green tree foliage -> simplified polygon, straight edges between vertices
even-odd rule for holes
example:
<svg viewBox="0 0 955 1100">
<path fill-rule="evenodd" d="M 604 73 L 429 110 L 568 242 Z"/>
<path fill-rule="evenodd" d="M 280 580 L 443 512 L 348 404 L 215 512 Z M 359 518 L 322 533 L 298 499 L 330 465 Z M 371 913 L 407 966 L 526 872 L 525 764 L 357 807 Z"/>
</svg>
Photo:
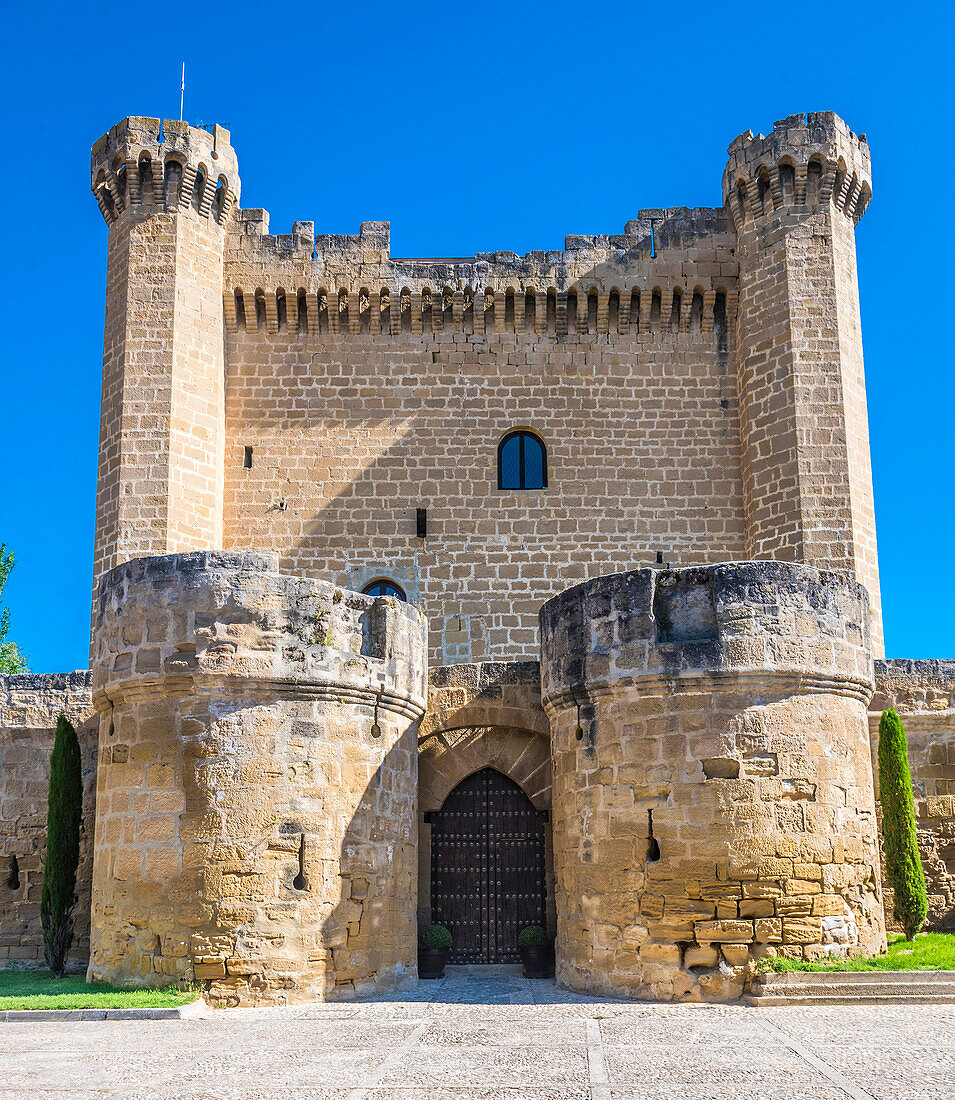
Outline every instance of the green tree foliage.
<svg viewBox="0 0 955 1100">
<path fill-rule="evenodd" d="M 924 874 L 918 849 L 912 785 L 905 732 L 899 716 L 893 708 L 882 712 L 879 728 L 878 760 L 883 839 L 887 879 L 894 892 L 894 916 L 903 927 L 907 939 L 911 940 L 923 925 L 927 915 L 927 898 Z"/>
<path fill-rule="evenodd" d="M 46 963 L 55 977 L 63 977 L 68 952 L 72 942 L 82 808 L 82 783 L 80 750 L 76 730 L 64 715 L 59 715 L 53 750 L 51 755 L 47 823 L 47 843 L 41 899 L 41 919 Z"/>
<path fill-rule="evenodd" d="M 0 675 L 7 674 L 14 674 L 28 671 L 28 666 L 25 658 L 15 643 L 6 640 L 9 627 L 9 610 L 4 608 L 0 607 Z M 15 560 L 12 551 L 8 551 L 5 544 L 0 544 L 0 595 L 9 576 L 15 564 Z"/>
</svg>

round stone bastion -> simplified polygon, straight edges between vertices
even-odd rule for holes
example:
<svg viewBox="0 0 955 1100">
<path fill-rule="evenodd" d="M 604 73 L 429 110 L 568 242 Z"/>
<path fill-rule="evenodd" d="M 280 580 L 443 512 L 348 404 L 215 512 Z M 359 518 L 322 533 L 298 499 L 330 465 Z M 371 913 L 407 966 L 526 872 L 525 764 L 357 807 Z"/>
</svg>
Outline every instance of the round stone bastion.
<svg viewBox="0 0 955 1100">
<path fill-rule="evenodd" d="M 639 570 L 603 577 L 571 588 L 544 604 L 541 614 L 543 700 L 552 730 L 554 842 L 558 924 L 558 981 L 575 990 L 665 1000 L 732 1000 L 739 997 L 760 956 L 777 954 L 806 959 L 884 949 L 885 935 L 866 705 L 873 691 L 869 604 L 865 588 L 846 576 L 781 562 L 752 562 L 672 571 Z"/>
<path fill-rule="evenodd" d="M 90 979 L 158 986 L 179 979 L 196 980 L 216 1004 L 275 1004 L 355 995 L 398 985 L 416 977 L 416 848 L 417 728 L 426 700 L 426 623 L 413 606 L 279 573 L 276 553 L 199 552 L 135 560 L 111 570 L 99 583 L 92 688 L 100 718 Z"/>
</svg>

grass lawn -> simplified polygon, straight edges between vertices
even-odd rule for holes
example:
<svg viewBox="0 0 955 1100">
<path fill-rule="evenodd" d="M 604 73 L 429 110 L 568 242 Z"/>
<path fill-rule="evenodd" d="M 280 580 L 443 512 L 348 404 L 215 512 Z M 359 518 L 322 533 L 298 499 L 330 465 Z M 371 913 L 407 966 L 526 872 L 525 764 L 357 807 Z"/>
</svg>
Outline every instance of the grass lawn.
<svg viewBox="0 0 955 1100">
<path fill-rule="evenodd" d="M 54 979 L 48 970 L 17 971 L 13 970 L 0 970 L 0 1010 L 43 1009 L 174 1007 L 194 1001 L 198 995 L 198 991 L 184 991 L 176 987 L 165 989 L 123 989 L 103 983 L 87 983 L 83 974 L 69 975 L 62 979 Z"/>
<path fill-rule="evenodd" d="M 955 970 L 955 934 L 922 933 L 916 936 L 914 941 L 908 941 L 900 934 L 889 933 L 889 948 L 885 955 L 869 957 L 863 956 L 831 962 L 820 962 L 812 963 L 780 957 L 764 959 L 765 969 L 778 972 L 821 971 L 825 972 L 856 971 Z"/>
</svg>

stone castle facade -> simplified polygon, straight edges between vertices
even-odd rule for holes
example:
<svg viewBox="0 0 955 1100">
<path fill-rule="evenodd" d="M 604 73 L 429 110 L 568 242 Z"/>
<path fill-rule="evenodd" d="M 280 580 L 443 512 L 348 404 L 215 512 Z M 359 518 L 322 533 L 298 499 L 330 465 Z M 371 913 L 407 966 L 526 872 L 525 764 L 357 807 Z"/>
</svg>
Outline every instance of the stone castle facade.
<svg viewBox="0 0 955 1100">
<path fill-rule="evenodd" d="M 93 146 L 92 188 L 109 228 L 91 674 L 7 678 L 0 704 L 0 858 L 11 862 L 0 956 L 35 963 L 47 754 L 56 713 L 65 707 L 81 724 L 88 788 L 80 935 L 74 952 L 96 978 L 148 984 L 195 978 L 218 1003 L 263 1003 L 354 995 L 414 980 L 417 925 L 435 919 L 451 925 L 460 961 L 509 961 L 520 924 L 541 921 L 556 935 L 559 980 L 571 988 L 665 999 L 734 999 L 761 955 L 875 951 L 886 941 L 869 726 L 890 703 L 908 716 L 921 835 L 936 927 L 955 921 L 955 670 L 946 662 L 884 662 L 854 236 L 872 193 L 868 144 L 831 113 L 790 116 L 766 136 L 746 133 L 731 143 L 720 208 L 644 210 L 617 235 L 568 237 L 562 250 L 443 259 L 393 259 L 387 223 L 364 223 L 358 236 L 316 235 L 312 221 L 270 236 L 266 210 L 240 208 L 240 174 L 228 131 L 129 117 Z"/>
</svg>

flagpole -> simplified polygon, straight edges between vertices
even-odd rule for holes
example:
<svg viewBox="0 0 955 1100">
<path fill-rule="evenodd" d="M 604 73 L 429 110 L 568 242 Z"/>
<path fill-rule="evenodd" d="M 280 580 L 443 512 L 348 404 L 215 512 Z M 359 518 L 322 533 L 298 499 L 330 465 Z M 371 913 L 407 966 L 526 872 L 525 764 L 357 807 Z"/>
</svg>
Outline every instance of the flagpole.
<svg viewBox="0 0 955 1100">
<path fill-rule="evenodd" d="M 180 93 L 180 122 L 183 118 L 184 84 L 184 76 L 185 66 L 183 61 L 182 66 L 181 84 Z"/>
</svg>

